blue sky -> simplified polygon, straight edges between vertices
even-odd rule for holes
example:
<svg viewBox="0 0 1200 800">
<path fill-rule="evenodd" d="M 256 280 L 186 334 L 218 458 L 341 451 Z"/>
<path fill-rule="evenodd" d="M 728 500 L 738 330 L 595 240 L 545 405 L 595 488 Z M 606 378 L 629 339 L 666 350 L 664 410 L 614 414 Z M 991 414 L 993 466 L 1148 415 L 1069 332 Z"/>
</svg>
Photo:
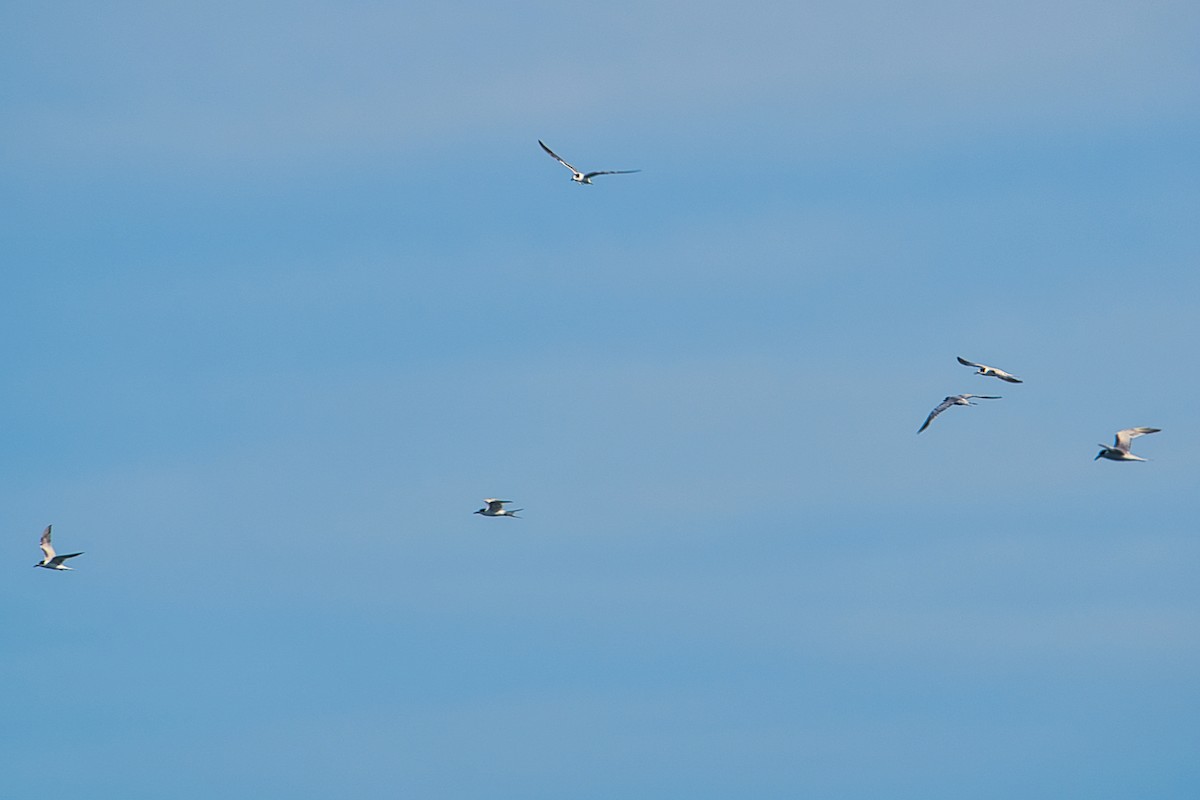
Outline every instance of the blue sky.
<svg viewBox="0 0 1200 800">
<path fill-rule="evenodd" d="M 445 4 L 419 10 L 386 3 L 8 3 L 0 12 L 0 170 L 5 188 L 0 334 L 6 344 L 3 539 L 0 795 L 65 798 L 795 798 L 1182 798 L 1196 795 L 1200 594 L 1196 582 L 1197 412 L 1200 13 L 1191 3 L 863 3 L 832 4 Z M 1135 444 L 1146 465 L 1091 461 L 1116 429 L 1143 424 L 1164 430 Z M 51 522 L 60 551 L 86 550 L 71 575 L 32 570 L 39 531 Z M 644 170 L 580 187 L 536 146 L 539 138 L 581 168 Z M 1003 400 L 948 412 L 918 438 L 915 429 L 945 394 L 1003 394 Z M 506 496 L 527 510 L 519 522 L 471 515 L 484 496 Z M 1000 366 L 1026 378 L 1020 387 L 972 376 L 955 355 Z"/>
</svg>

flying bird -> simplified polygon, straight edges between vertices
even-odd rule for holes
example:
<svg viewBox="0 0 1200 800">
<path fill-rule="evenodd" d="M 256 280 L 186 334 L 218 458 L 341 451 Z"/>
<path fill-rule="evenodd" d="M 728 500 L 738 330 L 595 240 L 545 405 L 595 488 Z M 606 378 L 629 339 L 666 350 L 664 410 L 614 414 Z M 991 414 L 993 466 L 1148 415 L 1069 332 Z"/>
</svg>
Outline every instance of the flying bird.
<svg viewBox="0 0 1200 800">
<path fill-rule="evenodd" d="M 970 394 L 962 394 L 946 397 L 936 408 L 932 410 L 917 433 L 923 432 L 938 415 L 953 405 L 972 406 L 977 404 L 969 402 L 972 398 L 981 399 L 1001 399 L 1001 397 L 995 396 L 982 396 Z"/>
<path fill-rule="evenodd" d="M 1097 445 L 1103 449 L 1093 460 L 1103 458 L 1116 461 L 1146 461 L 1148 460 L 1134 455 L 1130 452 L 1132 439 L 1145 435 L 1160 432 L 1161 429 L 1146 427 L 1139 427 L 1118 431 L 1115 436 L 1114 446 L 1110 447 L 1102 444 Z"/>
<path fill-rule="evenodd" d="M 956 357 L 959 363 L 966 366 L 977 368 L 976 374 L 986 376 L 995 377 L 1010 383 L 1022 383 L 1022 380 L 1003 370 L 989 366 L 968 361 L 960 357 Z"/>
<path fill-rule="evenodd" d="M 544 151 L 572 172 L 572 180 L 577 183 L 582 184 L 592 185 L 591 178 L 601 175 L 622 174 L 629 174 L 639 172 L 642 170 L 613 170 L 595 171 L 586 173 L 582 173 L 551 150 L 540 140 L 537 141 Z"/>
<path fill-rule="evenodd" d="M 44 554 L 44 560 L 32 566 L 36 567 L 40 567 L 57 570 L 72 570 L 73 568 L 64 565 L 63 562 L 67 559 L 76 557 L 83 554 L 82 552 L 63 555 L 57 555 L 51 543 L 51 526 L 49 524 L 45 529 L 41 536 L 40 543 L 40 547 Z"/>
<path fill-rule="evenodd" d="M 487 506 L 472 513 L 486 516 L 499 517 L 503 516 L 506 517 L 521 518 L 516 516 L 516 511 L 522 511 L 522 509 L 505 510 L 504 505 L 513 501 L 490 498 L 484 500 Z"/>
</svg>

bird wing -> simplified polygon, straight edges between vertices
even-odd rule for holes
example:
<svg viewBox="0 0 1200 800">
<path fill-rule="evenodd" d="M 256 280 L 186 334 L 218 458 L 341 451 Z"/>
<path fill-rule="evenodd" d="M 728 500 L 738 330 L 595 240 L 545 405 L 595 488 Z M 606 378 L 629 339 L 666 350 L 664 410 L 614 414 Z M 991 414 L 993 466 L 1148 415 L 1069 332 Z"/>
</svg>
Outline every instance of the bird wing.
<svg viewBox="0 0 1200 800">
<path fill-rule="evenodd" d="M 987 368 L 984 365 L 968 361 L 959 356 L 956 356 L 958 362 L 963 365 L 983 369 Z"/>
<path fill-rule="evenodd" d="M 924 431 L 936 417 L 952 405 L 956 404 L 954 403 L 955 397 L 947 397 L 934 409 L 930 413 L 918 431 L 918 434 Z"/>
<path fill-rule="evenodd" d="M 578 170 L 571 165 L 551 150 L 541 141 L 541 140 L 537 140 L 542 149 L 561 164 L 569 169 L 574 173 L 578 173 Z"/>
<path fill-rule="evenodd" d="M 636 170 L 619 170 L 597 171 L 586 173 L 584 177 L 587 179 L 600 175 L 625 174 L 630 174 L 642 171 L 638 169 Z"/>
<path fill-rule="evenodd" d="M 483 500 L 488 506 L 488 513 L 494 513 L 503 509 L 504 504 L 512 501 L 501 500 L 493 498 Z"/>
<path fill-rule="evenodd" d="M 969 398 L 980 399 L 1002 399 L 1002 396 L 985 396 L 969 394 L 965 394 L 960 396 L 965 399 L 971 399 Z"/>
<path fill-rule="evenodd" d="M 78 552 L 76 553 L 68 554 L 64 555 L 56 556 L 54 560 L 58 563 L 61 563 L 67 559 L 73 558 L 83 554 L 83 552 Z"/>
<path fill-rule="evenodd" d="M 1115 440 L 1115 448 L 1126 453 L 1130 452 L 1131 443 L 1131 439 L 1152 433 L 1159 432 L 1161 429 L 1150 428 L 1146 427 L 1137 427 L 1139 428 L 1124 429 L 1116 433 Z"/>
<path fill-rule="evenodd" d="M 1015 376 L 1001 370 L 997 370 L 997 377 L 1009 383 L 1022 383 L 1023 381 Z"/>
<path fill-rule="evenodd" d="M 40 538 L 40 547 L 44 554 L 47 562 L 55 558 L 56 554 L 51 542 L 51 530 L 52 526 L 47 526 Z"/>
</svg>

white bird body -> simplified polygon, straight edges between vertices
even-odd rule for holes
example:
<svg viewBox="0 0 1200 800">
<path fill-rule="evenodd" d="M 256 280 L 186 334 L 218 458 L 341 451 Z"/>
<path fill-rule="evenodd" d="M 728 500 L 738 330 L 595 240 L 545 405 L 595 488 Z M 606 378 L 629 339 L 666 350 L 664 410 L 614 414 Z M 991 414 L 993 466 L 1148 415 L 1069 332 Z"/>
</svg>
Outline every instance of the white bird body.
<svg viewBox="0 0 1200 800">
<path fill-rule="evenodd" d="M 57 555 L 51 543 L 51 530 L 52 526 L 48 525 L 45 529 L 40 540 L 40 547 L 44 555 L 43 561 L 32 566 L 63 571 L 74 569 L 62 563 L 67 559 L 82 555 L 82 552 L 62 555 Z"/>
<path fill-rule="evenodd" d="M 601 175 L 624 174 L 629 174 L 639 172 L 642 170 L 606 170 L 583 173 L 567 162 L 551 150 L 541 140 L 537 140 L 542 149 L 557 161 L 572 172 L 572 180 L 577 183 L 583 185 L 593 185 L 591 178 Z"/>
<path fill-rule="evenodd" d="M 524 510 L 522 509 L 516 509 L 508 510 L 504 508 L 504 505 L 513 501 L 491 498 L 483 499 L 487 506 L 472 513 L 495 517 L 504 517 L 521 518 L 516 516 L 516 512 Z"/>
<path fill-rule="evenodd" d="M 918 431 L 918 434 L 924 431 L 937 416 L 947 409 L 954 405 L 971 406 L 976 405 L 970 402 L 971 398 L 982 399 L 1001 399 L 1001 397 L 995 396 L 982 396 L 970 394 L 959 394 L 961 395 L 948 396 L 936 407 L 930 413 Z"/>
<path fill-rule="evenodd" d="M 1117 461 L 1137 461 L 1144 462 L 1148 460 L 1134 455 L 1130 452 L 1132 439 L 1145 435 L 1159 432 L 1161 429 L 1145 427 L 1124 429 L 1116 433 L 1114 443 L 1112 447 L 1102 444 L 1097 445 L 1102 448 L 1094 460 L 1102 458 Z"/>
<path fill-rule="evenodd" d="M 966 366 L 977 368 L 977 372 L 975 374 L 984 376 L 995 377 L 1001 380 L 1011 383 L 1022 383 L 1023 381 L 1015 376 L 1001 369 L 968 361 L 960 357 L 956 357 L 959 363 Z"/>
</svg>

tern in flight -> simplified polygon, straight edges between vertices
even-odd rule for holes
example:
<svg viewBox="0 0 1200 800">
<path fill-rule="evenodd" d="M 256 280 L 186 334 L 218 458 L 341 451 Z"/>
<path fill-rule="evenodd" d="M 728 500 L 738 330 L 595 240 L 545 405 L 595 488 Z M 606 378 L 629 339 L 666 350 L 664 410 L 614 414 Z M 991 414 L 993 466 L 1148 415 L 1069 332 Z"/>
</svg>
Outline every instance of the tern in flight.
<svg viewBox="0 0 1200 800">
<path fill-rule="evenodd" d="M 483 500 L 487 505 L 486 507 L 478 510 L 472 513 L 488 516 L 497 517 L 503 516 L 506 517 L 518 518 L 515 512 L 524 510 L 522 509 L 505 510 L 504 505 L 513 501 L 488 498 Z"/>
<path fill-rule="evenodd" d="M 971 406 L 976 404 L 969 401 L 973 398 L 980 399 L 1002 399 L 997 396 L 984 396 L 969 394 L 962 394 L 947 397 L 932 411 L 918 431 L 918 434 L 926 429 L 937 416 L 950 407 L 954 405 Z"/>
<path fill-rule="evenodd" d="M 44 560 L 32 566 L 36 567 L 40 567 L 57 570 L 72 570 L 73 568 L 64 565 L 63 562 L 67 559 L 81 555 L 84 553 L 75 553 L 63 555 L 57 555 L 51 543 L 51 526 L 48 525 L 42 534 L 40 541 L 40 547 L 44 554 Z"/>
<path fill-rule="evenodd" d="M 1116 432 L 1114 446 L 1099 445 L 1102 449 L 1094 460 L 1102 458 L 1117 461 L 1146 461 L 1148 460 L 1134 455 L 1130 452 L 1132 439 L 1145 435 L 1159 432 L 1161 429 L 1146 427 L 1137 427 Z"/>
<path fill-rule="evenodd" d="M 956 357 L 959 363 L 966 366 L 977 368 L 977 372 L 975 374 L 994 377 L 1010 383 L 1022 383 L 1022 380 L 1003 370 L 989 366 L 968 361 L 960 357 Z"/>
<path fill-rule="evenodd" d="M 580 184 L 592 185 L 591 178 L 601 175 L 622 174 L 627 174 L 639 172 L 642 170 L 615 170 L 595 171 L 586 173 L 582 173 L 551 150 L 540 140 L 537 141 L 544 151 L 572 172 L 572 180 Z"/>
</svg>

